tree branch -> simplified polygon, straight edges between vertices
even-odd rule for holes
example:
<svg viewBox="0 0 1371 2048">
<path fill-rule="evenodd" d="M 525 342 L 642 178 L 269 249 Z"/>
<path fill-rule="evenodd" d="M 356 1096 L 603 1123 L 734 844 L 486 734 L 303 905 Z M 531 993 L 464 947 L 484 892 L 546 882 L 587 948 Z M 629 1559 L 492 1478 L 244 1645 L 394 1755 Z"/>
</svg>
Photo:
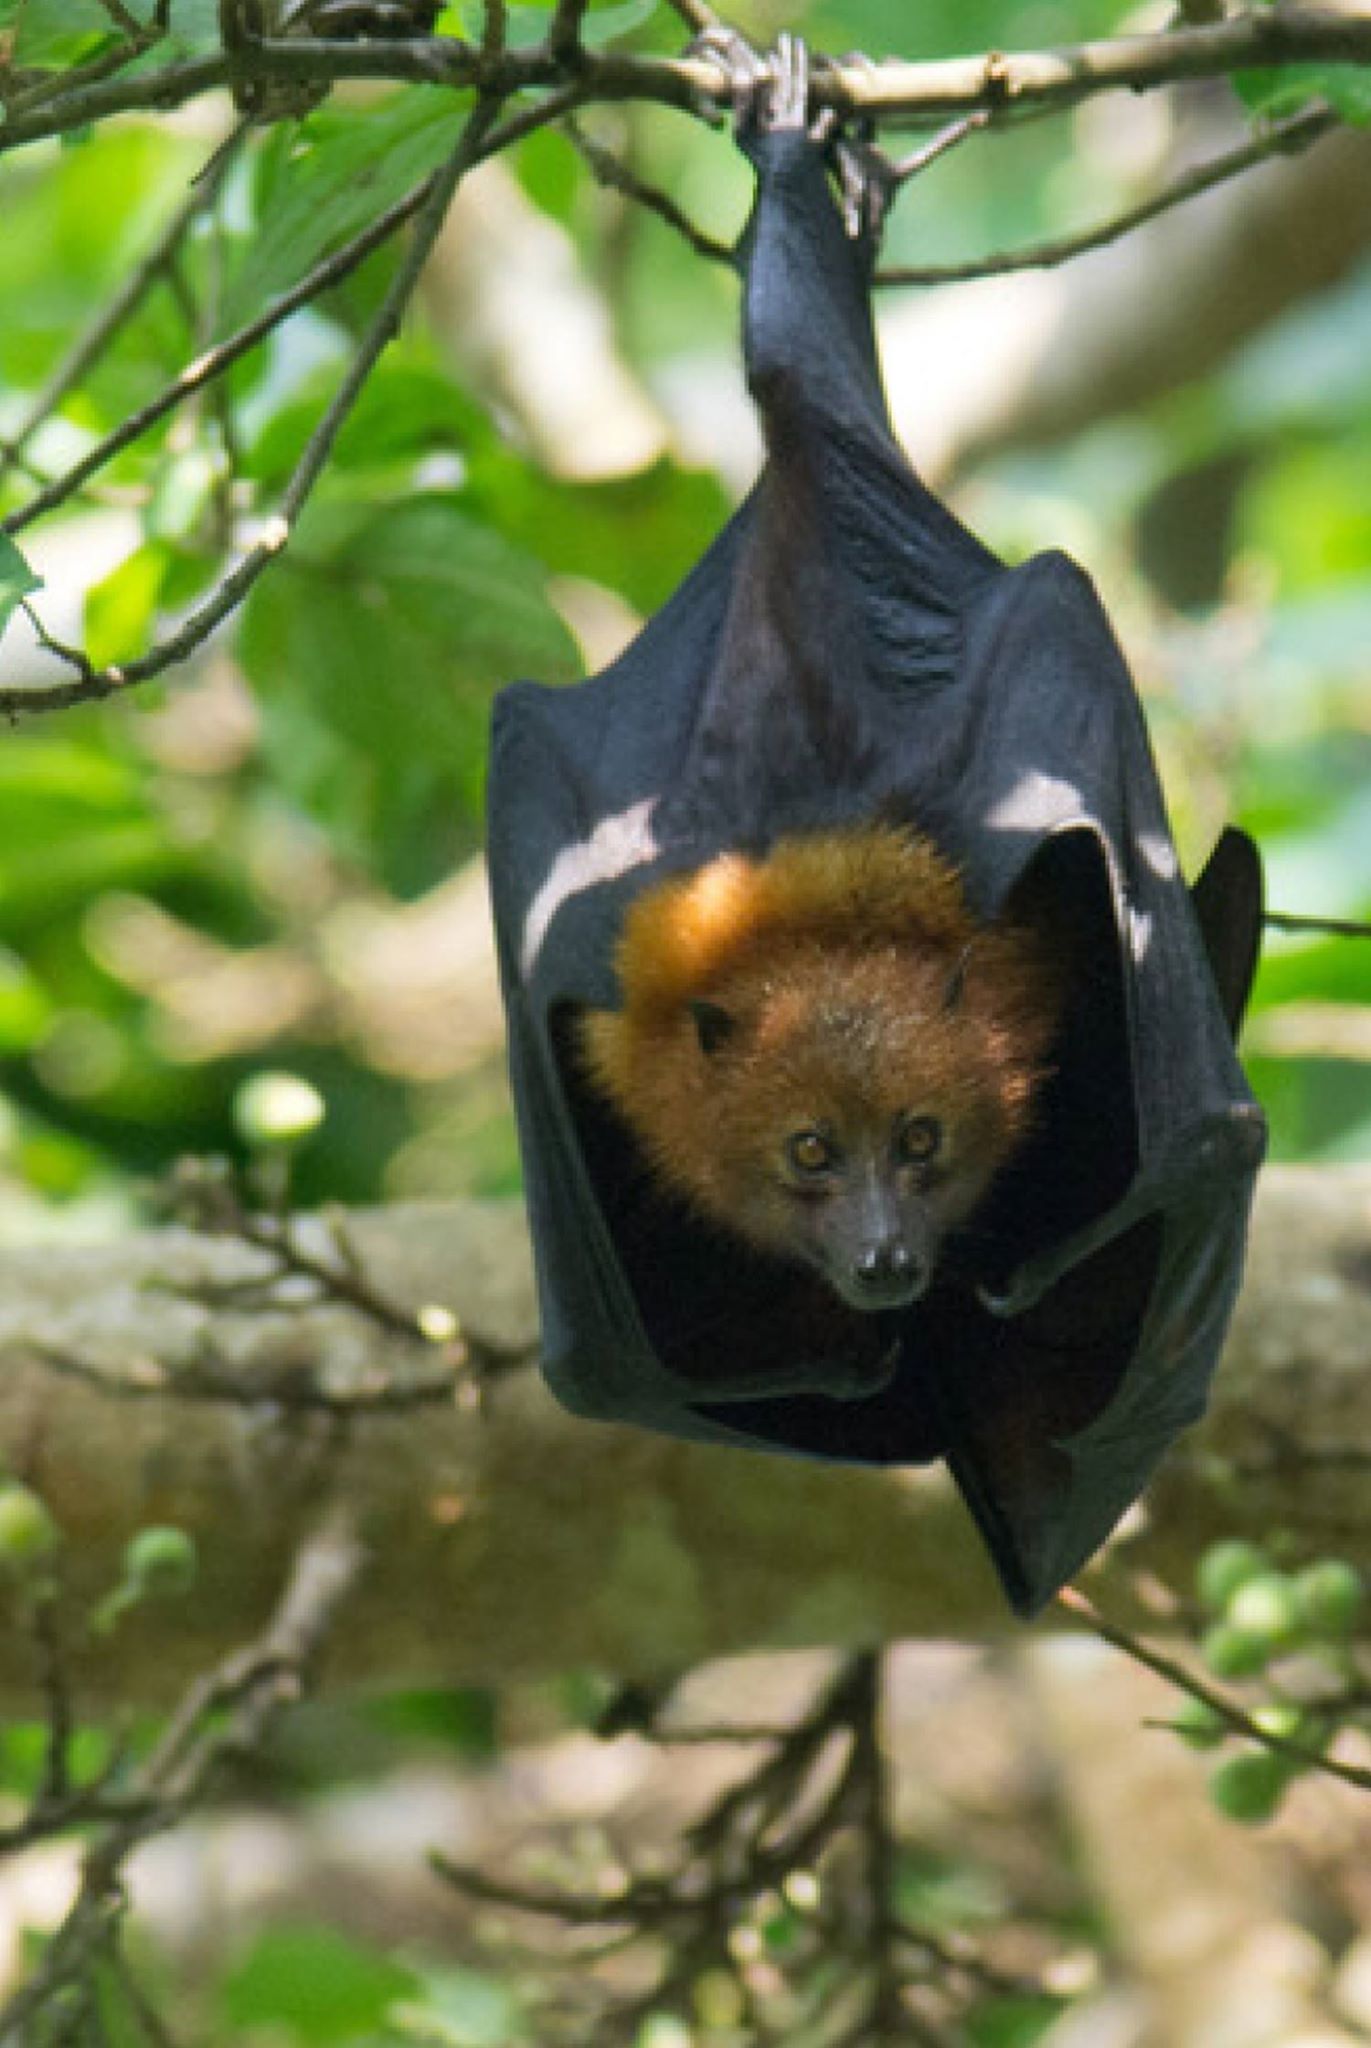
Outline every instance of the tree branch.
<svg viewBox="0 0 1371 2048">
<path fill-rule="evenodd" d="M 1202 1702 L 1235 1733 L 1297 1764 L 1305 1765 L 1363 1791 L 1371 1791 L 1371 1771 L 1263 1727 L 1239 1700 L 1177 1658 L 1161 1651 L 1134 1631 L 1115 1626 L 1080 1592 L 1068 1587 L 1057 1599 L 1063 1611 L 1084 1623 L 1101 1640 L 1171 1684 L 1179 1694 Z"/>
<path fill-rule="evenodd" d="M 911 266 L 884 269 L 875 273 L 877 286 L 936 285 L 966 281 L 1018 271 L 1053 267 L 1117 240 L 1177 206 L 1215 188 L 1276 155 L 1303 151 L 1339 125 L 1338 115 L 1323 105 L 1290 116 L 1263 134 L 1176 178 L 1152 197 L 1090 229 L 959 264 Z"/>
<path fill-rule="evenodd" d="M 67 497 L 95 470 L 189 394 L 220 374 L 299 305 L 345 275 L 412 214 L 417 221 L 413 241 L 355 351 L 347 372 L 309 439 L 272 516 L 265 523 L 260 537 L 173 634 L 134 662 L 97 671 L 79 650 L 61 647 L 39 631 L 43 646 L 78 669 L 74 681 L 49 688 L 0 690 L 0 712 L 55 711 L 118 694 L 187 658 L 241 602 L 268 564 L 281 553 L 351 409 L 385 346 L 395 336 L 460 180 L 473 164 L 504 146 L 515 133 L 559 116 L 575 99 L 568 93 L 497 127 L 498 103 L 480 99 L 448 163 L 240 332 L 198 359 L 166 390 L 6 522 L 1 530 L 18 532 Z"/>
<path fill-rule="evenodd" d="M 942 1470 L 881 1472 L 718 1450 L 565 1417 L 530 1373 L 499 1376 L 480 1416 L 452 1401 L 344 1412 L 351 1392 L 432 1372 L 432 1352 L 341 1301 L 245 1298 L 275 1271 L 271 1256 L 229 1240 L 163 1230 L 106 1246 L 16 1250 L 0 1256 L 0 1464 L 41 1494 L 63 1533 L 63 1609 L 75 1697 L 158 1700 L 262 1626 L 272 1589 L 325 1491 L 345 1494 L 374 1557 L 349 1630 L 334 1652 L 340 1676 L 435 1684 L 548 1673 L 582 1664 L 649 1678 L 691 1660 L 781 1644 L 859 1645 L 902 1635 L 976 1636 L 1005 1629 L 1004 1606 L 961 1506 Z M 1156 1620 L 1137 1603 L 1139 1566 L 1183 1584 L 1215 1534 L 1297 1525 L 1312 1548 L 1363 1556 L 1371 1547 L 1371 1392 L 1364 1366 L 1371 1286 L 1364 1239 L 1371 1170 L 1271 1169 L 1261 1182 L 1249 1272 L 1209 1422 L 1176 1447 L 1151 1495 L 1149 1525 L 1088 1582 L 1124 1627 Z M 402 1308 L 449 1300 L 473 1342 L 529 1355 L 534 1339 L 533 1287 L 522 1213 L 516 1205 L 451 1204 L 356 1214 L 348 1230 L 370 1289 Z M 151 1522 L 174 1522 L 194 1538 L 215 1597 L 195 1600 L 193 1628 L 178 1604 L 143 1609 L 108 1637 L 90 1641 L 74 1621 L 108 1593 L 112 1557 L 131 1532 Z M 21 1631 L 0 1629 L 0 1698 L 32 1707 L 32 1654 Z M 98 1378 L 141 1372 L 165 1391 L 113 1407 Z M 318 1409 L 280 1406 L 275 1392 L 291 1375 L 336 1397 Z M 225 1399 L 210 1400 L 196 1376 L 208 1359 L 225 1375 Z M 53 1350 L 85 1363 L 80 1377 L 43 1363 Z"/>
<path fill-rule="evenodd" d="M 815 71 L 813 105 L 880 121 L 935 121 L 963 111 L 1066 107 L 1109 89 L 1141 91 L 1242 70 L 1305 63 L 1364 65 L 1371 62 L 1371 3 L 1349 0 L 1346 5 L 1261 7 L 1215 24 L 1030 51 L 918 62 L 830 63 Z M 460 90 L 479 88 L 500 99 L 566 82 L 566 62 L 543 47 L 492 56 L 476 46 L 447 37 L 357 41 L 266 40 L 236 51 L 166 65 L 160 69 L 67 87 L 39 109 L 16 108 L 0 130 L 0 152 L 133 111 L 168 110 L 213 90 L 292 81 L 323 88 L 346 79 L 434 84 Z M 651 100 L 698 112 L 702 105 L 726 109 L 732 86 L 722 66 L 706 54 L 666 58 L 609 52 L 578 52 L 574 62 L 585 100 Z"/>
<path fill-rule="evenodd" d="M 696 253 L 707 260 L 732 266 L 736 260 L 733 244 L 720 241 L 699 228 L 671 196 L 642 179 L 610 151 L 590 137 L 573 120 L 564 123 L 564 131 L 587 164 L 599 184 L 621 194 L 662 220 L 682 237 Z"/>
<path fill-rule="evenodd" d="M 174 258 L 190 228 L 199 215 L 213 205 L 236 150 L 247 130 L 241 122 L 218 148 L 177 211 L 109 303 L 54 370 L 10 436 L 0 442 L 0 480 L 15 465 L 34 436 L 99 358 L 157 281 L 168 275 Z M 172 405 L 184 395 L 179 383 L 173 387 Z"/>
</svg>

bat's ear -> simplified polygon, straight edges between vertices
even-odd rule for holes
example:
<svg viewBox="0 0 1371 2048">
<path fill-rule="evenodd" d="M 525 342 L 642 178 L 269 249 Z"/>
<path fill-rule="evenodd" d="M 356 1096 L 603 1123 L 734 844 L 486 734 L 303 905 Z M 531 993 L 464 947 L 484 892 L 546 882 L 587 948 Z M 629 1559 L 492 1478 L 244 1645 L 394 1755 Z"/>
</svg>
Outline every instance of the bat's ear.
<svg viewBox="0 0 1371 2048">
<path fill-rule="evenodd" d="M 689 1010 L 695 1025 L 701 1050 L 707 1056 L 712 1056 L 733 1036 L 737 1022 L 730 1013 L 718 1005 L 704 1000 L 691 1000 Z"/>
<path fill-rule="evenodd" d="M 974 940 L 963 947 L 950 972 L 944 987 L 942 1002 L 942 1009 L 945 1014 L 953 1012 L 960 1007 L 963 997 L 970 958 L 974 944 Z"/>
</svg>

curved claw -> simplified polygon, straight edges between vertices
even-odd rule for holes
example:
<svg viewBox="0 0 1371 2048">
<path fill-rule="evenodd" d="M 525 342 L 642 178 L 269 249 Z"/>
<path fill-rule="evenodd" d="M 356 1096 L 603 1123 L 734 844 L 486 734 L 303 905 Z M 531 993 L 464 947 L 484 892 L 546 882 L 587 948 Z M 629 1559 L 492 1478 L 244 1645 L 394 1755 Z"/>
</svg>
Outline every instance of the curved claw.
<svg viewBox="0 0 1371 2048">
<path fill-rule="evenodd" d="M 703 30 L 688 46 L 688 55 L 703 57 L 716 63 L 725 74 L 734 127 L 740 130 L 754 121 L 760 96 L 770 77 L 768 64 L 737 30 L 720 23 Z"/>
<path fill-rule="evenodd" d="M 764 59 L 738 31 L 721 24 L 705 30 L 690 44 L 690 54 L 709 57 L 725 71 L 735 128 L 740 132 L 804 131 L 807 125 L 810 78 L 809 53 L 802 39 L 783 32 L 770 56 Z"/>
<path fill-rule="evenodd" d="M 832 147 L 839 182 L 844 223 L 851 238 L 879 242 L 885 219 L 898 184 L 894 168 L 865 132 L 848 129 L 839 131 Z"/>
<path fill-rule="evenodd" d="M 769 68 L 770 82 L 760 110 L 762 125 L 769 130 L 805 130 L 807 126 L 810 79 L 809 52 L 802 38 L 783 32 L 778 37 Z"/>
</svg>

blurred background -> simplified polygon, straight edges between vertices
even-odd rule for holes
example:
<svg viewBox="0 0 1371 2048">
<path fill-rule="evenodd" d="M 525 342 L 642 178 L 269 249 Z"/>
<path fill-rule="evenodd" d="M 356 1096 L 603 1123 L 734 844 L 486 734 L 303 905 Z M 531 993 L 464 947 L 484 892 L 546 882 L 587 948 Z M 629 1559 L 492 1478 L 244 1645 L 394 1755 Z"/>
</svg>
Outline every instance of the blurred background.
<svg viewBox="0 0 1371 2048">
<path fill-rule="evenodd" d="M 571 137 L 539 133 L 464 185 L 406 330 L 379 363 L 286 555 L 195 660 L 120 702 L 20 722 L 0 739 L 0 1235 L 13 1243 L 114 1233 L 150 1215 L 157 1183 L 184 1153 L 237 1153 L 236 1091 L 264 1067 L 308 1078 L 327 1107 L 295 1182 L 302 1203 L 518 1193 L 480 850 L 485 733 L 493 693 L 514 675 L 567 681 L 610 660 L 693 563 L 752 477 L 758 449 L 739 369 L 734 275 L 596 176 Z M 1075 262 L 965 283 L 881 291 L 886 378 L 905 445 L 966 521 L 1008 558 L 1062 546 L 1096 577 L 1141 687 L 1188 871 L 1231 817 L 1260 839 L 1278 911 L 1371 919 L 1371 135 L 1351 129 L 1236 180 Z M 1081 2048 L 1371 2040 L 1367 1799 L 1304 1784 L 1259 1851 L 1204 1805 L 1196 1759 L 1139 1721 L 1169 1710 L 1097 1649 L 1025 1656 L 930 1648 L 897 1659 L 889 1731 L 910 1830 L 909 1896 L 938 1931 L 1010 1929 L 1010 1964 L 1047 1972 L 1031 1996 L 984 1987 L 943 2040 Z M 605 1705 L 605 1676 L 583 1674 L 555 1693 L 442 1695 L 312 1709 L 234 1810 L 149 1852 L 144 1875 L 154 1970 L 178 1988 L 188 2039 L 266 2047 L 403 2039 L 466 2048 L 533 2039 L 519 1975 L 479 1959 L 421 1868 L 438 1816 L 474 1856 L 542 1831 L 602 1862 L 670 1831 L 719 1760 L 682 1771 L 633 1734 L 604 1745 L 583 1732 Z M 433 103 L 416 91 L 363 89 L 258 134 L 225 165 L 220 197 L 108 350 L 35 425 L 47 380 L 157 240 L 230 113 L 212 102 L 11 155 L 1 171 L 0 512 L 13 511 L 414 180 L 431 159 Z M 388 246 L 22 536 L 45 631 L 105 664 L 134 658 L 209 585 L 230 536 L 270 509 L 398 261 Z M 955 265 L 1104 222 L 1327 83 L 1253 78 L 1089 104 L 968 140 L 902 193 L 885 237 L 888 266 Z M 1271 934 L 1244 1046 L 1280 1160 L 1371 1159 L 1371 940 Z M 820 51 L 924 59 L 1163 27 L 1171 11 L 1100 0 L 740 0 L 730 16 L 758 42 L 794 27 Z M 659 107 L 590 108 L 582 128 L 727 244 L 745 220 L 751 177 L 725 132 Z M 806 1699 L 816 1671 L 803 1660 L 758 1660 L 696 1681 L 738 1721 Z M 715 2004 L 645 2022 L 641 2048 L 754 2040 L 732 1994 L 716 1987 Z M 0 1901 L 0 1968 L 70 1878 L 54 1850 Z M 30 1 L 29 56 L 61 62 L 100 24 L 97 0 Z M 680 21 L 650 0 L 594 8 L 590 39 L 676 51 Z M 1097 1856 L 1172 1800 L 1169 1855 L 1101 1876 Z M 61 673 L 19 616 L 0 645 L 0 683 L 37 686 Z M 1209 2004 L 1166 2006 L 1181 1952 L 1207 1957 Z M 0 1774 L 21 1788 L 35 1767 L 32 1729 L 0 1736 Z M 1225 2032 L 1245 1968 L 1271 2023 Z M 740 1959 L 762 1966 L 802 1908 L 791 1901 Z M 546 33 L 546 8 L 512 6 L 514 41 Z M 1148 1909 L 1171 1897 L 1176 1924 L 1148 1932 Z M 1362 73 L 1345 111 L 1371 109 Z"/>
</svg>

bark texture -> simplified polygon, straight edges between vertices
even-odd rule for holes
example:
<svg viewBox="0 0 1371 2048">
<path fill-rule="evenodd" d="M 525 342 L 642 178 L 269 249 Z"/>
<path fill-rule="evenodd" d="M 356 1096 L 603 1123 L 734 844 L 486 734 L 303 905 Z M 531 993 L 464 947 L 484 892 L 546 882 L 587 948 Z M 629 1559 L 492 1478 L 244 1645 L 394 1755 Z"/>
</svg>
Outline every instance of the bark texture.
<svg viewBox="0 0 1371 2048">
<path fill-rule="evenodd" d="M 167 1229 L 104 1245 L 6 1251 L 0 1261 L 0 1460 L 43 1495 L 63 1530 L 64 1622 L 84 1702 L 157 1701 L 262 1625 L 303 1531 L 338 1491 L 359 1511 L 371 1562 L 331 1653 L 338 1678 L 424 1684 L 536 1675 L 579 1665 L 645 1675 L 764 1646 L 850 1644 L 903 1635 L 983 1636 L 1008 1626 L 987 1565 L 942 1471 L 861 1472 L 697 1447 L 563 1416 L 531 1370 L 502 1376 L 479 1415 L 452 1401 L 341 1415 L 259 1402 L 106 1391 L 88 1371 L 145 1378 L 231 1367 L 247 1385 L 324 1382 L 344 1395 L 433 1366 L 425 1352 L 344 1305 L 272 1305 L 231 1290 L 263 1271 L 262 1255 L 238 1244 Z M 1248 1281 L 1210 1420 L 1172 1459 L 1141 1529 L 1103 1570 L 1123 1583 L 1117 1556 L 1182 1572 L 1216 1530 L 1290 1527 L 1313 1545 L 1371 1558 L 1371 1379 L 1365 1370 L 1371 1314 L 1371 1168 L 1271 1170 L 1261 1188 Z M 373 1285 L 397 1301 L 451 1305 L 469 1331 L 533 1353 L 536 1317 L 523 1212 L 516 1206 L 446 1204 L 382 1210 L 353 1218 L 348 1235 Z M 188 1597 L 140 1606 L 106 1640 L 87 1640 L 81 1617 L 117 1576 L 118 1548 L 136 1527 L 164 1521 L 189 1528 L 201 1548 L 201 1580 Z M 0 1625 L 0 1700 L 31 1700 L 32 1655 L 25 1631 Z"/>
</svg>

